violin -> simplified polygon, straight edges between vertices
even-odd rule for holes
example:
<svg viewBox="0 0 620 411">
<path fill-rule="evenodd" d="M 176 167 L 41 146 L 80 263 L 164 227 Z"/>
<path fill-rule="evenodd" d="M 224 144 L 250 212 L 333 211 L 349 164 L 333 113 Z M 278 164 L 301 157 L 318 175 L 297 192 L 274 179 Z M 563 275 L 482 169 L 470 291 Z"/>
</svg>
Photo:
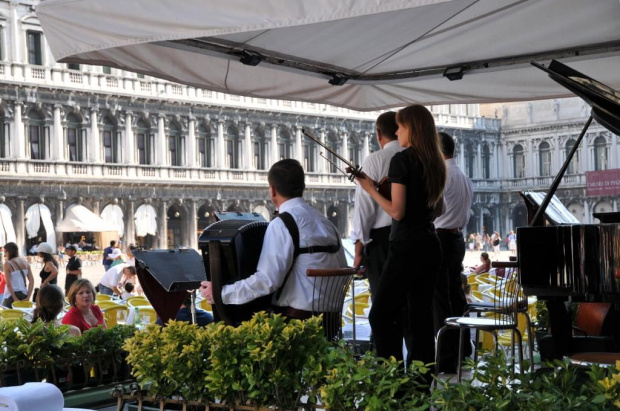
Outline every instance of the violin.
<svg viewBox="0 0 620 411">
<path fill-rule="evenodd" d="M 335 151 L 317 138 L 308 130 L 302 127 L 302 133 L 315 142 L 324 148 L 347 166 L 344 172 L 336 166 L 337 169 L 347 176 L 348 173 L 348 178 L 351 182 L 356 178 L 370 178 L 361 172 L 361 167 L 357 165 L 353 165 L 351 162 L 346 160 Z M 376 190 L 383 197 L 391 201 L 391 184 L 388 179 L 388 177 L 384 177 L 378 182 L 372 180 Z M 335 166 L 335 164 L 328 158 L 320 153 L 322 157 Z"/>
</svg>

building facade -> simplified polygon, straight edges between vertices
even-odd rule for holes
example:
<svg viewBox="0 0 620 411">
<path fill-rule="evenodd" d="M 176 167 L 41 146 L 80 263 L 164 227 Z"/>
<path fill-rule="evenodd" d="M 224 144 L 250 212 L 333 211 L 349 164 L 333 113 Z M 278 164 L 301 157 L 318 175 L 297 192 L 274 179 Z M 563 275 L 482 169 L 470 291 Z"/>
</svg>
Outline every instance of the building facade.
<svg viewBox="0 0 620 411">
<path fill-rule="evenodd" d="M 70 208 L 80 204 L 107 222 L 125 244 L 134 243 L 156 248 L 184 246 L 196 248 L 198 234 L 211 222 L 215 211 L 259 212 L 268 219 L 274 210 L 267 196 L 267 172 L 272 163 L 283 158 L 298 158 L 307 173 L 305 198 L 335 223 L 343 234 L 349 233 L 355 186 L 338 170 L 345 168 L 302 133 L 302 127 L 311 131 L 327 145 L 357 165 L 377 147 L 373 122 L 379 113 L 362 113 L 325 105 L 234 96 L 191 87 L 107 67 L 71 65 L 54 62 L 35 13 L 36 1 L 0 1 L 0 213 L 0 241 L 15 240 L 24 252 L 35 242 L 63 243 L 82 233 L 62 233 L 55 230 Z M 430 107 L 438 128 L 455 136 L 458 162 L 475 183 L 475 199 L 467 232 L 503 232 L 522 224 L 524 211 L 516 192 L 523 189 L 547 189 L 560 164 L 567 146 L 589 113 L 574 99 L 557 101 L 497 106 L 459 105 Z M 596 126 L 591 131 L 578 161 L 558 195 L 586 223 L 592 210 L 618 209 L 615 199 L 585 199 L 584 172 L 595 167 L 617 167 L 617 137 Z M 604 159 L 599 155 L 604 146 L 607 151 Z"/>
</svg>

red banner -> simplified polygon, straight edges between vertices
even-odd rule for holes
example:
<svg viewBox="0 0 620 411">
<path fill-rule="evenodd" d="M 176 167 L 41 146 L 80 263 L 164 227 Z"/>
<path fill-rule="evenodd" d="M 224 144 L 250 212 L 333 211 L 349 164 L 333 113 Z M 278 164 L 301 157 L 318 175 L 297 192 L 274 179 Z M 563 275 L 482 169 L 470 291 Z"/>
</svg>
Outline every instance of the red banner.
<svg viewBox="0 0 620 411">
<path fill-rule="evenodd" d="M 601 196 L 620 195 L 620 169 L 612 169 L 614 170 L 594 171 L 586 172 L 586 196 Z"/>
</svg>

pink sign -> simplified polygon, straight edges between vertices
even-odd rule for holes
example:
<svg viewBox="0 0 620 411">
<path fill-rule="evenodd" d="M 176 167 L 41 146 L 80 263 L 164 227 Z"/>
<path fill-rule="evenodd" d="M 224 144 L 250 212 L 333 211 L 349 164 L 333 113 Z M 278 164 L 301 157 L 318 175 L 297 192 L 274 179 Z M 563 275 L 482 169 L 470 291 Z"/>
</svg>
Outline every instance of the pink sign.
<svg viewBox="0 0 620 411">
<path fill-rule="evenodd" d="M 614 170 L 594 171 L 586 172 L 586 196 L 599 196 L 620 195 L 620 169 L 612 169 Z"/>
</svg>

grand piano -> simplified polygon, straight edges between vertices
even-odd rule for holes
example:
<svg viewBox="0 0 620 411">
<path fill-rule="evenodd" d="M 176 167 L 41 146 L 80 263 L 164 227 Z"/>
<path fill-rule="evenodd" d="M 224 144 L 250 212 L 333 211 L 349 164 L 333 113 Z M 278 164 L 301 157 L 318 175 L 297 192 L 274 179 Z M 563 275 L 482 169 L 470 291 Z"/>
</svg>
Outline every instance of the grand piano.
<svg viewBox="0 0 620 411">
<path fill-rule="evenodd" d="M 553 351 L 556 357 L 573 354 L 576 350 L 572 343 L 572 321 L 566 307 L 566 301 L 605 302 L 613 303 L 617 306 L 620 300 L 620 213 L 595 214 L 602 224 L 560 224 L 547 209 L 572 158 L 593 119 L 616 135 L 620 135 L 620 93 L 605 85 L 553 59 L 548 67 L 532 62 L 535 66 L 548 73 L 550 78 L 561 84 L 585 100 L 592 108 L 591 115 L 551 187 L 542 201 L 532 201 L 531 196 L 523 196 L 527 205 L 529 226 L 517 228 L 517 261 L 512 263 L 519 268 L 522 285 L 525 295 L 534 295 L 547 302 L 553 343 Z"/>
</svg>

